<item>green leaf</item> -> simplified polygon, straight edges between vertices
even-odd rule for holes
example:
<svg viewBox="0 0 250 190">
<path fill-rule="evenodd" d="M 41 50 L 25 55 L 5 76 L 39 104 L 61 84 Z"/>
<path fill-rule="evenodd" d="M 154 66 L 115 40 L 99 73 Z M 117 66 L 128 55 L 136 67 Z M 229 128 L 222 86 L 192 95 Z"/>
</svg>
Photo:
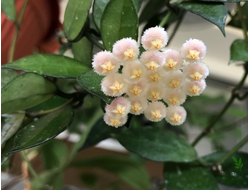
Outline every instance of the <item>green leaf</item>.
<svg viewBox="0 0 250 190">
<path fill-rule="evenodd" d="M 11 21 L 15 21 L 16 17 L 15 1 L 13 0 L 1 0 L 1 9 L 5 14 Z"/>
<path fill-rule="evenodd" d="M 188 2 L 184 2 L 179 5 L 179 6 L 184 9 L 202 17 L 210 22 L 214 24 L 220 29 L 224 36 L 225 36 L 225 23 L 227 16 L 227 10 L 224 4 L 222 3 L 210 3 Z"/>
<path fill-rule="evenodd" d="M 198 1 L 211 2 L 217 2 L 230 3 L 244 2 L 247 2 L 249 0 L 200 0 Z"/>
<path fill-rule="evenodd" d="M 241 168 L 239 166 L 235 166 L 236 170 L 237 169 Z"/>
<path fill-rule="evenodd" d="M 228 24 L 228 25 L 242 29 L 242 23 L 244 23 L 247 29 L 248 27 L 248 2 L 247 2 L 242 6 L 240 6 L 239 10 L 238 9 L 235 15 L 233 16 Z M 241 14 L 239 14 L 239 12 L 240 10 Z"/>
<path fill-rule="evenodd" d="M 92 55 L 93 45 L 86 37 L 83 37 L 82 39 L 77 42 L 72 44 L 72 51 L 74 55 L 74 59 L 75 59 L 80 62 L 84 64 L 84 65 L 91 66 L 92 59 Z"/>
<path fill-rule="evenodd" d="M 101 141 L 106 139 L 110 137 L 112 136 L 110 135 L 116 133 L 120 132 L 120 130 L 110 126 L 108 126 L 104 121 L 102 116 L 95 124 L 91 130 L 87 138 L 83 147 L 84 148 L 86 148 L 94 145 Z"/>
<path fill-rule="evenodd" d="M 99 31 L 100 31 L 101 27 L 101 19 L 104 11 L 107 5 L 110 0 L 94 0 L 93 9 L 93 18 L 96 25 Z"/>
<path fill-rule="evenodd" d="M 17 113 L 19 114 L 14 114 L 9 121 L 10 122 L 5 123 L 2 127 L 1 132 L 1 144 L 2 144 L 6 141 L 18 130 L 22 123 L 25 116 L 25 114 L 23 113 Z"/>
<path fill-rule="evenodd" d="M 104 77 L 99 75 L 93 71 L 92 70 L 87 72 L 86 72 L 78 76 L 77 79 L 78 83 L 87 91 L 92 94 L 98 97 L 107 103 L 111 103 L 112 99 L 111 97 L 105 95 L 101 90 L 101 82 Z"/>
<path fill-rule="evenodd" d="M 240 157 L 238 164 L 239 165 L 241 165 L 242 161 Z"/>
<path fill-rule="evenodd" d="M 137 42 L 138 34 L 138 19 L 136 11 L 133 3 L 132 0 L 110 0 L 105 9 L 101 20 L 101 33 L 104 45 L 106 49 L 111 51 L 113 45 L 116 41 L 126 37 L 130 37 L 136 40 Z"/>
<path fill-rule="evenodd" d="M 28 56 L 20 59 L 11 63 L 3 65 L 2 67 L 4 68 L 8 68 L 17 70 L 21 70 L 23 71 L 36 73 L 42 75 L 50 76 L 58 78 L 74 78 L 78 76 L 80 74 L 88 70 L 89 70 L 89 68 L 81 63 L 71 58 L 60 55 L 48 54 L 36 54 L 34 55 Z"/>
<path fill-rule="evenodd" d="M 141 163 L 121 157 L 117 157 L 111 156 L 113 157 L 100 157 L 88 159 L 83 159 L 74 161 L 71 165 L 78 168 L 80 167 L 93 168 L 100 168 L 111 173 L 112 173 L 131 186 L 138 190 L 148 190 L 150 189 L 149 176 L 146 170 Z"/>
<path fill-rule="evenodd" d="M 222 164 L 222 169 L 224 173 L 222 175 L 221 172 L 215 171 L 214 170 L 213 174 L 218 182 L 225 185 L 234 187 L 239 188 L 247 188 L 248 186 L 248 154 L 246 153 L 241 152 L 237 152 L 233 154 L 232 158 L 230 157 L 224 162 Z M 210 154 L 202 158 L 204 159 L 209 163 L 214 163 L 227 153 L 228 152 L 218 152 Z M 244 168 L 241 169 L 241 172 L 240 170 L 235 168 L 234 164 L 235 160 L 237 161 L 236 157 L 241 158 L 242 162 L 243 165 L 244 163 Z"/>
<path fill-rule="evenodd" d="M 90 6 L 91 6 L 92 0 L 69 0 L 65 11 L 64 20 L 63 24 L 64 28 L 65 35 L 69 41 L 74 41 L 79 36 L 83 29 L 87 20 L 88 15 Z"/>
<path fill-rule="evenodd" d="M 236 158 L 232 156 L 232 159 L 235 160 L 233 161 L 237 163 L 238 162 Z"/>
<path fill-rule="evenodd" d="M 243 166 L 243 164 L 241 164 L 240 168 L 244 167 Z"/>
<path fill-rule="evenodd" d="M 134 4 L 134 6 L 136 10 L 137 14 L 138 13 L 141 7 L 142 1 L 144 0 L 132 0 Z"/>
<path fill-rule="evenodd" d="M 248 42 L 246 40 L 238 39 L 236 40 L 232 43 L 232 44 L 230 48 L 230 62 L 228 63 L 241 62 L 247 62 L 248 60 Z"/>
<path fill-rule="evenodd" d="M 10 113 L 16 111 L 25 110 L 25 109 L 33 107 L 51 98 L 56 90 L 56 86 L 51 82 L 47 79 L 39 75 L 31 73 L 26 73 L 18 76 L 1 89 L 1 100 L 2 110 L 1 108 L 2 113 Z"/>
<path fill-rule="evenodd" d="M 8 69 L 1 69 L 1 88 L 2 88 L 12 80 L 18 75 L 15 71 Z"/>
<path fill-rule="evenodd" d="M 166 185 L 167 190 L 219 190 L 217 183 L 217 182 L 214 177 L 209 171 L 208 169 L 190 164 L 181 164 L 171 162 L 165 163 L 164 168 L 164 177 Z"/>
<path fill-rule="evenodd" d="M 56 168 L 58 168 L 64 164 L 67 158 L 67 148 L 65 144 L 58 140 L 54 139 L 50 141 L 47 141 L 49 142 L 43 144 L 39 149 L 39 153 L 43 154 L 42 155 L 45 169 L 48 170 Z"/>
<path fill-rule="evenodd" d="M 147 21 L 158 13 L 159 13 L 159 12 L 162 8 L 166 6 L 166 1 L 162 0 L 150 0 L 145 7 L 142 12 L 139 19 L 139 23 L 141 23 L 145 21 Z"/>
<path fill-rule="evenodd" d="M 197 158 L 197 155 L 195 149 L 189 145 L 186 141 L 169 131 L 162 129 L 150 127 L 142 127 L 138 128 L 134 128 L 126 129 L 120 134 L 115 136 L 120 143 L 127 149 L 142 156 L 143 157 L 151 160 L 164 162 L 164 161 L 187 162 L 191 161 Z"/>
<path fill-rule="evenodd" d="M 19 130 L 14 136 L 7 141 L 5 146 L 3 150 L 3 154 L 6 154 L 15 152 L 19 151 L 39 145 L 46 142 L 51 139 L 55 137 L 63 131 L 69 126 L 72 121 L 73 117 L 73 112 L 71 107 L 66 107 L 68 108 L 63 108 L 44 116 L 35 121 Z"/>
</svg>

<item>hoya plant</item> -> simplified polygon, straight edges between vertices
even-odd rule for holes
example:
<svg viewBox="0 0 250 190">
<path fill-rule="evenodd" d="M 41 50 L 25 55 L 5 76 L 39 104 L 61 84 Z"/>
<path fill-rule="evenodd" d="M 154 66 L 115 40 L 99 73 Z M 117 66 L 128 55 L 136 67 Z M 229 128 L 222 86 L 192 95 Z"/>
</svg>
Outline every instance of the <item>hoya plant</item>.
<svg viewBox="0 0 250 190">
<path fill-rule="evenodd" d="M 232 149 L 216 152 L 202 157 L 198 156 L 195 147 L 200 140 L 210 135 L 213 130 L 223 130 L 224 115 L 231 109 L 234 101 L 247 99 L 248 91 L 243 87 L 248 74 L 248 60 L 247 47 L 248 33 L 247 2 L 236 0 L 202 0 L 198 1 L 166 0 L 69 0 L 64 14 L 63 29 L 57 34 L 61 47 L 58 54 L 44 54 L 36 53 L 13 61 L 16 41 L 15 36 L 11 44 L 9 63 L 2 65 L 1 80 L 2 129 L 1 133 L 2 169 L 10 168 L 13 163 L 13 156 L 19 152 L 31 175 L 25 176 L 28 189 L 64 189 L 63 175 L 67 168 L 100 168 L 117 176 L 120 182 L 101 189 L 119 189 L 119 183 L 127 183 L 132 189 L 145 190 L 155 189 L 182 190 L 219 190 L 218 184 L 239 188 L 247 188 L 248 173 L 246 169 L 248 154 L 237 151 L 248 141 L 248 136 L 243 137 Z M 229 64 L 237 64 L 245 70 L 242 79 L 231 89 L 231 97 L 227 100 L 214 101 L 201 95 L 208 85 L 206 79 L 209 75 L 209 64 L 203 61 L 210 49 L 201 39 L 189 37 L 178 49 L 171 48 L 171 43 L 187 12 L 193 13 L 212 23 L 226 36 L 225 27 L 228 16 L 227 24 L 242 30 L 245 39 L 236 39 L 229 47 L 223 47 L 230 50 Z M 76 159 L 76 155 L 108 138 L 116 139 L 121 145 L 134 155 L 134 159 L 123 156 Z M 14 0 L 2 0 L 2 10 L 16 25 L 16 35 L 18 35 L 28 0 L 24 3 L 21 14 L 16 17 Z M 148 173 L 143 164 L 144 159 L 164 163 L 161 183 L 153 187 Z M 206 121 L 202 129 L 193 142 L 189 143 L 186 134 L 188 124 L 198 124 L 194 119 L 197 114 Z M 69 148 L 61 141 L 53 139 L 65 130 L 80 135 L 79 141 Z M 42 155 L 44 171 L 38 173 L 30 161 L 38 154 Z M 212 115 L 205 107 L 214 103 L 219 105 L 219 111 Z M 67 50 L 73 52 L 73 58 L 64 55 Z M 233 9 L 227 10 L 225 3 L 235 5 Z M 84 180 L 91 184 L 93 180 L 91 175 Z M 99 189 L 92 184 L 88 189 Z M 173 32 L 167 32 L 172 24 Z M 201 103 L 204 108 L 198 112 Z M 197 106 L 196 102 L 203 101 Z"/>
</svg>

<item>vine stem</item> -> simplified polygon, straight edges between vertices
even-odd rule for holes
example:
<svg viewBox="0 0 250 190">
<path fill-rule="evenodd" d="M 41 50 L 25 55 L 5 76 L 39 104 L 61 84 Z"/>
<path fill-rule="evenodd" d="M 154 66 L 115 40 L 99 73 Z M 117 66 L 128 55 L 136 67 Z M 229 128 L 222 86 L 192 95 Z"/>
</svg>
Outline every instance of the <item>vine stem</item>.
<svg viewBox="0 0 250 190">
<path fill-rule="evenodd" d="M 93 37 L 90 33 L 86 33 L 86 36 L 91 42 L 102 50 L 105 50 L 104 46 L 93 38 Z"/>
<path fill-rule="evenodd" d="M 163 19 L 159 25 L 160 26 L 162 27 L 166 24 L 172 13 L 170 10 L 165 17 Z"/>
<path fill-rule="evenodd" d="M 221 111 L 213 121 L 208 125 L 194 141 L 191 145 L 194 146 L 205 136 L 207 135 L 217 122 L 224 114 L 231 105 L 233 102 L 235 98 L 237 98 L 238 95 L 237 90 L 239 90 L 244 84 L 244 82 L 248 74 L 248 72 L 245 68 L 245 72 L 240 82 L 235 88 L 232 92 L 231 96 L 229 100 Z"/>
<path fill-rule="evenodd" d="M 15 47 L 16 45 L 17 39 L 21 26 L 21 25 L 25 11 L 29 0 L 25 0 L 25 1 L 22 7 L 20 14 L 18 18 L 15 22 L 16 28 L 16 30 L 11 43 L 9 54 L 8 62 L 12 62 L 14 58 Z"/>
<path fill-rule="evenodd" d="M 225 161 L 233 154 L 238 150 L 246 143 L 247 143 L 248 139 L 248 135 L 246 136 L 238 143 L 228 152 L 217 161 L 217 164 L 220 165 Z"/>
</svg>

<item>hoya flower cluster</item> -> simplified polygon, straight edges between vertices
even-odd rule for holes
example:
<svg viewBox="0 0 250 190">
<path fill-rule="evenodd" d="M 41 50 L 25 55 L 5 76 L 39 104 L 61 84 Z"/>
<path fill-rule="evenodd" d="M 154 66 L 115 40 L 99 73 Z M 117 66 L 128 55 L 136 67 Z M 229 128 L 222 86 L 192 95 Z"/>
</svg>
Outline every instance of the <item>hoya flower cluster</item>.
<svg viewBox="0 0 250 190">
<path fill-rule="evenodd" d="M 202 61 L 206 54 L 206 47 L 202 41 L 195 39 L 191 39 L 185 42 L 179 51 L 172 49 L 164 49 L 168 41 L 168 36 L 166 31 L 161 27 L 154 27 L 146 30 L 141 39 L 141 43 L 145 50 L 139 57 L 139 46 L 137 42 L 130 38 L 125 38 L 118 41 L 114 44 L 112 52 L 104 51 L 97 53 L 94 57 L 92 64 L 95 72 L 105 76 L 101 83 L 102 91 L 109 96 L 116 97 L 110 105 L 106 105 L 105 111 L 104 120 L 108 125 L 116 127 L 122 126 L 126 123 L 128 113 L 138 115 L 143 113 L 147 119 L 154 122 L 158 122 L 165 118 L 171 125 L 180 125 L 186 120 L 186 110 L 181 105 L 185 102 L 186 96 L 198 96 L 203 92 L 206 86 L 205 79 L 209 73 L 209 69 Z M 185 60 L 187 66 L 182 65 Z"/>
</svg>

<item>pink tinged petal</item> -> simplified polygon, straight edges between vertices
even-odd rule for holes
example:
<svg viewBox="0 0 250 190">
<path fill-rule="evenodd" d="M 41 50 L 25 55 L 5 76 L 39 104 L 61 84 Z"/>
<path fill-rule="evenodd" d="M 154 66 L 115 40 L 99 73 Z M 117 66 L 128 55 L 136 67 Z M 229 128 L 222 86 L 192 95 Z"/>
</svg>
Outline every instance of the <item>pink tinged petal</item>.
<svg viewBox="0 0 250 190">
<path fill-rule="evenodd" d="M 156 26 L 157 27 L 153 27 L 146 30 L 143 35 L 141 39 L 141 41 L 142 45 L 145 50 L 154 49 L 158 50 L 159 49 L 164 48 L 167 44 L 168 40 L 168 36 L 166 31 L 162 27 Z"/>
<path fill-rule="evenodd" d="M 116 97 L 121 95 L 127 91 L 127 86 L 128 86 L 127 82 L 124 81 L 122 74 L 110 74 L 103 78 L 101 85 L 101 88 L 105 95 Z"/>
<path fill-rule="evenodd" d="M 134 61 L 133 61 L 126 63 L 122 71 L 122 73 L 124 77 L 124 79 L 130 83 L 135 83 L 139 82 L 143 79 L 144 79 L 146 75 L 146 71 L 144 67 L 139 61 L 140 60 L 136 60 Z"/>
<path fill-rule="evenodd" d="M 182 65 L 182 58 L 180 52 L 176 50 L 172 49 L 169 49 L 163 52 L 165 56 L 166 60 L 166 61 L 163 67 L 166 71 L 171 71 L 180 69 Z"/>
<path fill-rule="evenodd" d="M 165 93 L 165 89 L 163 84 L 157 83 L 158 84 L 152 83 L 148 85 L 148 89 L 146 94 L 146 98 L 153 101 L 160 100 L 164 97 Z"/>
<path fill-rule="evenodd" d="M 116 58 L 120 61 L 131 61 L 137 59 L 139 54 L 139 47 L 137 42 L 131 38 L 124 38 L 116 42 L 113 46 L 113 53 Z"/>
<path fill-rule="evenodd" d="M 164 83 L 167 88 L 169 88 L 176 89 L 181 87 L 184 81 L 184 77 L 183 73 L 179 70 L 175 71 L 171 71 L 166 74 L 164 78 Z"/>
<path fill-rule="evenodd" d="M 142 114 L 147 107 L 148 105 L 148 100 L 147 102 L 146 98 L 138 97 L 131 97 L 132 98 L 129 98 L 130 103 L 131 101 L 131 108 L 130 113 L 135 115 L 139 115 Z"/>
<path fill-rule="evenodd" d="M 183 124 L 183 123 L 186 119 L 187 114 L 185 109 L 181 106 L 170 106 L 166 108 L 166 113 L 167 111 L 166 118 L 165 116 L 166 121 L 172 125 L 179 125 Z"/>
<path fill-rule="evenodd" d="M 197 81 L 190 81 L 188 80 L 184 82 L 183 86 L 183 90 L 187 95 L 192 96 L 198 96 L 205 90 L 206 86 L 205 80 Z"/>
<path fill-rule="evenodd" d="M 118 118 L 126 116 L 129 112 L 131 107 L 131 104 L 129 100 L 123 97 L 119 97 L 117 98 L 116 98 L 112 101 L 110 105 L 106 105 L 105 109 L 106 113 L 114 116 Z"/>
<path fill-rule="evenodd" d="M 146 118 L 151 121 L 156 122 L 161 121 L 166 115 L 166 106 L 161 102 L 151 102 L 153 103 L 149 103 L 147 108 L 144 112 Z"/>
<path fill-rule="evenodd" d="M 185 42 L 182 46 L 180 51 L 182 56 L 186 61 L 193 62 L 195 61 L 204 59 L 204 58 L 206 54 L 207 49 L 205 45 L 201 40 L 195 39 L 189 39 L 189 40 Z"/>
<path fill-rule="evenodd" d="M 165 61 L 165 57 L 163 53 L 156 50 L 149 50 L 151 51 L 146 51 L 142 53 L 140 60 L 143 65 L 145 66 L 148 71 L 154 71 L 158 69 L 164 65 Z"/>
<path fill-rule="evenodd" d="M 112 73 L 116 73 L 118 71 L 120 64 L 119 66 L 118 60 L 114 57 L 112 53 L 108 51 L 101 51 L 95 55 L 92 64 L 92 68 L 93 66 L 94 71 L 100 75 L 106 75 Z"/>
<path fill-rule="evenodd" d="M 127 94 L 131 97 L 140 97 L 145 96 L 145 95 L 147 91 L 147 83 L 144 81 L 142 81 L 137 83 L 131 84 L 128 86 Z"/>
<path fill-rule="evenodd" d="M 186 94 L 180 89 L 167 89 L 163 98 L 164 101 L 169 105 L 173 105 L 177 106 L 183 104 L 185 102 L 186 98 Z"/>
<path fill-rule="evenodd" d="M 112 126 L 116 128 L 123 126 L 127 121 L 127 116 L 118 118 L 112 115 L 110 115 L 106 113 L 105 115 L 104 113 L 104 118 L 103 118 L 106 124 L 110 126 Z"/>
<path fill-rule="evenodd" d="M 199 81 L 206 78 L 209 74 L 209 69 L 207 65 L 202 62 L 193 62 L 195 63 L 191 63 L 186 66 L 183 72 L 186 78 L 188 78 L 190 80 L 197 80 Z"/>
</svg>

